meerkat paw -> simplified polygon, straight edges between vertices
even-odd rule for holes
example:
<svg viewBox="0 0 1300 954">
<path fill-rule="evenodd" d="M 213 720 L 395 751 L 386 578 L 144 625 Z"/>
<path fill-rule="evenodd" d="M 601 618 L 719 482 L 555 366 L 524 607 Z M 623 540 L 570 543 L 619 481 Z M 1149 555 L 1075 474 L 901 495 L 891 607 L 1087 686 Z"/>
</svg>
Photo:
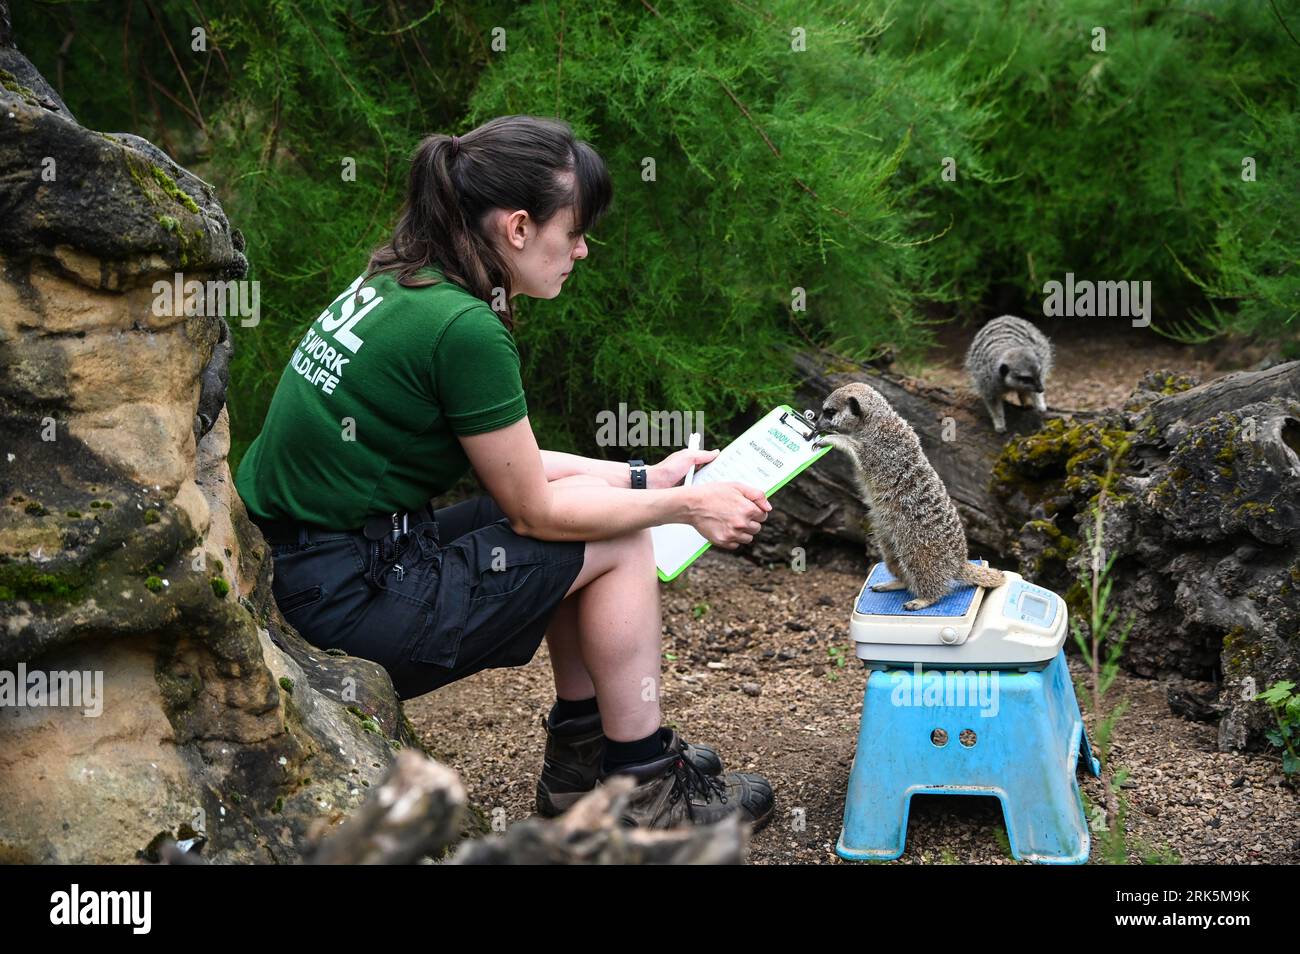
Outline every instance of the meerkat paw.
<svg viewBox="0 0 1300 954">
<path fill-rule="evenodd" d="M 903 603 L 903 609 L 911 611 L 921 610 L 934 604 L 938 600 L 932 599 L 928 599 L 916 598 Z"/>
<path fill-rule="evenodd" d="M 883 592 L 903 590 L 907 588 L 906 583 L 900 580 L 893 580 L 888 582 L 872 584 L 870 589 L 875 592 Z"/>
<path fill-rule="evenodd" d="M 1040 412 L 1046 412 L 1048 408 L 1046 403 L 1045 394 L 1040 392 L 1041 393 L 1035 393 L 1034 398 L 1035 407 Z"/>
</svg>

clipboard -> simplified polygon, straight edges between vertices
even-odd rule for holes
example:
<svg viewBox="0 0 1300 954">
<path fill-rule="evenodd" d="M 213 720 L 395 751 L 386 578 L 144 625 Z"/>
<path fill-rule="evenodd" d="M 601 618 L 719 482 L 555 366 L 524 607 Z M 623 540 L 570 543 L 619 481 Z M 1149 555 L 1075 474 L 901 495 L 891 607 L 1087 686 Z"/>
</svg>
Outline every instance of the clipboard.
<svg viewBox="0 0 1300 954">
<path fill-rule="evenodd" d="M 751 426 L 712 461 L 696 470 L 693 485 L 715 481 L 739 481 L 756 487 L 769 496 L 831 450 L 832 446 L 813 447 L 818 432 L 813 421 L 786 405 L 779 405 Z M 651 528 L 658 576 L 662 582 L 670 582 L 708 549 L 712 544 L 690 524 L 665 524 Z"/>
</svg>

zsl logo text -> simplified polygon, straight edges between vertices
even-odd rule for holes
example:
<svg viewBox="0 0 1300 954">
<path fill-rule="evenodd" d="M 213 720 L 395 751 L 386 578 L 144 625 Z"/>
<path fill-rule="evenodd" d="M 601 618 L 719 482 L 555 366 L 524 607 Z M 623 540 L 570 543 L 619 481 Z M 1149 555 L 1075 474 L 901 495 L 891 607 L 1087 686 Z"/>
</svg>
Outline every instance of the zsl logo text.
<svg viewBox="0 0 1300 954">
<path fill-rule="evenodd" d="M 323 331 L 333 336 L 336 342 L 355 354 L 365 343 L 353 330 L 360 320 L 384 300 L 378 295 L 373 287 L 366 287 L 358 294 L 356 293 L 364 278 L 364 274 L 358 278 L 322 312 L 317 321 Z M 338 316 L 332 315 L 332 307 L 346 298 Z"/>
</svg>

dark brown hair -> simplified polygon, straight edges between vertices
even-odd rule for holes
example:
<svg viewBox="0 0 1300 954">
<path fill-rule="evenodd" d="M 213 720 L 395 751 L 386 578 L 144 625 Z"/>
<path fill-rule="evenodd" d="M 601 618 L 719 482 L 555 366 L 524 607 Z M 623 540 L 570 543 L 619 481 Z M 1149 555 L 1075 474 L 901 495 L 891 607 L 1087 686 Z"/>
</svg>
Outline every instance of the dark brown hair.
<svg viewBox="0 0 1300 954">
<path fill-rule="evenodd" d="M 491 305 L 493 288 L 504 288 L 505 310 L 497 312 L 508 329 L 514 328 L 510 303 L 512 277 L 507 261 L 481 232 L 482 217 L 489 209 L 525 210 L 540 228 L 563 208 L 573 206 L 576 230 L 588 232 L 608 210 L 612 201 L 612 187 L 604 161 L 587 142 L 578 141 L 565 121 L 526 115 L 496 117 L 464 135 L 431 134 L 420 143 L 412 159 L 407 194 L 392 239 L 372 252 L 367 275 L 396 270 L 398 282 L 407 287 L 422 287 L 438 282 L 435 277 L 415 275 L 419 270 L 433 264 L 447 277 Z M 561 177 L 572 173 L 571 183 Z"/>
</svg>

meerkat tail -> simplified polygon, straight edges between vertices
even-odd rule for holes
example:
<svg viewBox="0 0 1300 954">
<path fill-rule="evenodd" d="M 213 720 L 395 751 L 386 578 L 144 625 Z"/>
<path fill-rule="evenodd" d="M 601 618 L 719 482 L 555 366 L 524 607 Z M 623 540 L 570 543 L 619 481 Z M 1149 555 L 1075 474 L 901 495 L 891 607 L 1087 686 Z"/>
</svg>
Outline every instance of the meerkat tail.
<svg viewBox="0 0 1300 954">
<path fill-rule="evenodd" d="M 979 586 L 991 588 L 1001 586 L 1007 581 L 1003 572 L 989 567 L 983 567 L 968 563 L 959 570 L 957 578 L 962 582 Z"/>
</svg>

